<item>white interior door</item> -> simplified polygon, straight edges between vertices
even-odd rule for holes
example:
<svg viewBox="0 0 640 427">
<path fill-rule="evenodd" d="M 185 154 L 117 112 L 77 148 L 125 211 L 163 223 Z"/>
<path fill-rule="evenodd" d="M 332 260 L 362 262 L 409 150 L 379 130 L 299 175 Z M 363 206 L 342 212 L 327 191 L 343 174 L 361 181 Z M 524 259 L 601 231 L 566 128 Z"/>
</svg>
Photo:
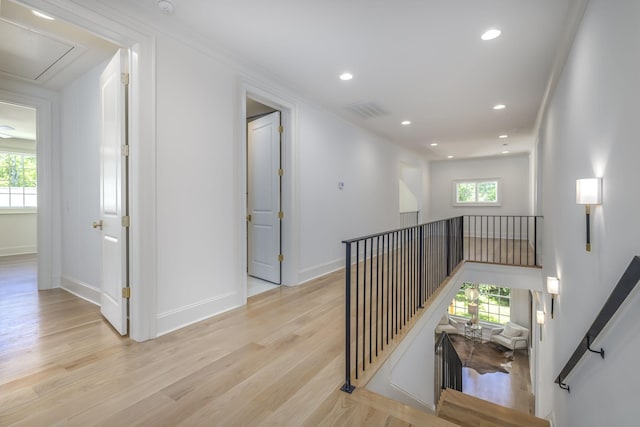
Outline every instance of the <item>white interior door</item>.
<svg viewBox="0 0 640 427">
<path fill-rule="evenodd" d="M 101 216 L 102 236 L 102 278 L 101 313 L 121 335 L 128 334 L 127 316 L 128 312 L 128 300 L 124 297 L 122 289 L 128 286 L 127 244 L 128 230 L 125 226 L 127 222 L 127 114 L 127 50 L 120 50 L 112 59 L 100 78 L 102 140 L 101 138 L 100 197 Z"/>
<path fill-rule="evenodd" d="M 280 197 L 280 147 L 281 143 L 280 122 L 280 112 L 275 112 L 249 122 L 248 127 L 247 205 L 248 237 L 248 274 L 267 281 L 280 284 L 281 280 L 280 247 L 281 238 Z"/>
</svg>

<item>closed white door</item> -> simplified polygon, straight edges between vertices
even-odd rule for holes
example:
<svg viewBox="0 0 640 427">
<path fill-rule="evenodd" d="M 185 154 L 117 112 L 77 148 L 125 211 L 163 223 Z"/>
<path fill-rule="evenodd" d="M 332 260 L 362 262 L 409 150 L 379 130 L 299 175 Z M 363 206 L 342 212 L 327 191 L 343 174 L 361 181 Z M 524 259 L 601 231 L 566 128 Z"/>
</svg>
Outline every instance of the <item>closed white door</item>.
<svg viewBox="0 0 640 427">
<path fill-rule="evenodd" d="M 280 284 L 281 280 L 280 245 L 281 239 L 280 196 L 281 191 L 280 160 L 281 143 L 280 122 L 280 112 L 275 112 L 249 122 L 248 127 L 247 205 L 248 265 L 248 274 L 266 281 Z"/>
<path fill-rule="evenodd" d="M 128 301 L 122 290 L 127 287 L 127 239 L 128 235 L 127 222 L 127 147 L 127 84 L 128 80 L 127 67 L 127 51 L 121 49 L 112 59 L 100 78 L 102 140 L 101 138 L 100 196 L 101 219 L 97 226 L 102 228 L 102 278 L 101 313 L 121 335 L 126 335 L 128 331 L 127 317 L 128 313 Z"/>
</svg>

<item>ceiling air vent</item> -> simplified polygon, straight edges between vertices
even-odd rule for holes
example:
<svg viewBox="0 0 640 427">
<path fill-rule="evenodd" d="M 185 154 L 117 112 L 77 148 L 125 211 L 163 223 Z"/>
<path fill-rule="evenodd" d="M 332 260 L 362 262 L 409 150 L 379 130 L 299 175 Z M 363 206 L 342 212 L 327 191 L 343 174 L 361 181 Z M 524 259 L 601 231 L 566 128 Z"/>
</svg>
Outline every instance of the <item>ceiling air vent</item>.
<svg viewBox="0 0 640 427">
<path fill-rule="evenodd" d="M 352 104 L 344 108 L 348 111 L 361 117 L 361 118 L 368 119 L 383 116 L 389 113 L 380 107 L 380 106 L 373 102 L 365 102 L 363 103 Z"/>
</svg>

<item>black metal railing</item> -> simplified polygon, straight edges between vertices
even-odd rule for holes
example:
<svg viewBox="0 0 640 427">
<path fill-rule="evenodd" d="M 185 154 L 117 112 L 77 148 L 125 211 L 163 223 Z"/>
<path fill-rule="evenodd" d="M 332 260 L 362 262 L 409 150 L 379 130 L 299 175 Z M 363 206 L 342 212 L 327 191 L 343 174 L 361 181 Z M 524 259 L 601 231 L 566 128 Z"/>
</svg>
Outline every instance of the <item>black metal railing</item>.
<svg viewBox="0 0 640 427">
<path fill-rule="evenodd" d="M 443 332 L 440 336 L 435 346 L 435 395 L 434 403 L 437 404 L 439 402 L 442 391 L 447 388 L 451 388 L 462 392 L 462 362 L 453 345 L 447 333 Z"/>
<path fill-rule="evenodd" d="M 444 280 L 463 259 L 462 217 L 448 219 L 343 241 L 346 251 L 345 266 L 346 306 L 345 317 L 345 383 L 341 389 L 350 393 L 353 389 L 352 377 L 357 380 L 396 336 L 403 332 L 407 325 L 424 306 L 425 302 L 435 293 Z"/>
<path fill-rule="evenodd" d="M 474 215 L 464 215 L 464 257 L 466 261 L 521 266 L 541 266 L 539 254 L 540 238 L 542 231 L 542 216 Z"/>
<path fill-rule="evenodd" d="M 596 350 L 592 349 L 591 345 L 617 311 L 640 280 L 640 256 L 635 256 L 630 263 L 614 289 L 585 335 L 580 342 L 572 355 L 557 377 L 555 381 L 561 388 L 570 392 L 570 388 L 565 382 L 566 379 L 587 351 L 598 354 L 604 359 L 605 354 L 604 349 Z"/>
</svg>

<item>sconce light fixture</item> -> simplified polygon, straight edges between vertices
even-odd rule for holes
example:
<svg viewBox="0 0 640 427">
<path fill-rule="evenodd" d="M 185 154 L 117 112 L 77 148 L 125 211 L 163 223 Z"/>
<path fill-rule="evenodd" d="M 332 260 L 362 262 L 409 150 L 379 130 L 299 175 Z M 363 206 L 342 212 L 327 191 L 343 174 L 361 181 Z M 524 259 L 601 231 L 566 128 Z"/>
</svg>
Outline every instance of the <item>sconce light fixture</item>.
<svg viewBox="0 0 640 427">
<path fill-rule="evenodd" d="M 555 295 L 558 295 L 559 291 L 559 279 L 556 277 L 547 277 L 547 290 L 550 295 L 551 293 L 551 317 L 553 320 L 554 316 L 554 299 Z"/>
<path fill-rule="evenodd" d="M 537 310 L 536 313 L 536 320 L 537 322 L 540 326 L 540 341 L 542 341 L 542 326 L 545 322 L 545 315 L 544 311 L 540 310 Z"/>
<path fill-rule="evenodd" d="M 585 205 L 586 221 L 586 251 L 591 251 L 590 232 L 590 212 L 591 214 L 590 205 L 598 205 L 602 203 L 602 178 L 588 178 L 586 179 L 580 179 L 576 180 L 576 203 Z"/>
</svg>

